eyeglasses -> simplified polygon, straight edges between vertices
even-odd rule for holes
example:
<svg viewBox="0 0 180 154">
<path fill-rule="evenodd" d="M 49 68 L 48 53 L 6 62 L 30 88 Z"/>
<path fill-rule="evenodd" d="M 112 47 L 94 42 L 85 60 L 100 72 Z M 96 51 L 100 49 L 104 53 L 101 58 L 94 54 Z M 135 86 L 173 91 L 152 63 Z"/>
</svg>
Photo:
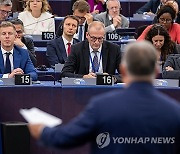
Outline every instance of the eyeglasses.
<svg viewBox="0 0 180 154">
<path fill-rule="evenodd" d="M 80 20 L 86 20 L 86 18 L 85 17 L 75 16 Z"/>
<path fill-rule="evenodd" d="M 104 39 L 104 37 L 97 37 L 91 36 L 88 32 L 89 37 L 90 35 L 91 41 L 96 42 L 97 39 L 99 41 L 97 42 L 102 42 Z"/>
<path fill-rule="evenodd" d="M 163 22 L 170 23 L 172 22 L 172 19 L 169 19 L 159 18 L 159 21 L 165 23 Z"/>
<path fill-rule="evenodd" d="M 9 15 L 13 13 L 11 11 L 1 10 L 0 8 L 0 13 L 4 15 Z"/>
</svg>

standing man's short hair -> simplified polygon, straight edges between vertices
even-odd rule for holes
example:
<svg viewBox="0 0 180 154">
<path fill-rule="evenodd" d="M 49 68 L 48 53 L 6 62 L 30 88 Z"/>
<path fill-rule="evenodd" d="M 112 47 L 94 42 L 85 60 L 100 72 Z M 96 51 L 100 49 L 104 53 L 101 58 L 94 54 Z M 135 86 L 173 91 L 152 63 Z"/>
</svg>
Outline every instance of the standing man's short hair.
<svg viewBox="0 0 180 154">
<path fill-rule="evenodd" d="M 84 0 L 79 0 L 74 3 L 72 8 L 73 12 L 76 10 L 77 10 L 82 13 L 86 12 L 90 12 L 90 7 L 88 3 Z"/>
</svg>

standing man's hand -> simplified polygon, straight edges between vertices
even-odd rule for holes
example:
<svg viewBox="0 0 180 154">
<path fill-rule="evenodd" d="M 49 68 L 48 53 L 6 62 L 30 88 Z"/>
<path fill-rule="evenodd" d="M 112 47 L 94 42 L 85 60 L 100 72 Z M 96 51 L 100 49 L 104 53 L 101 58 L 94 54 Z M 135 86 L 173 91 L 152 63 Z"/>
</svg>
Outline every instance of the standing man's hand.
<svg viewBox="0 0 180 154">
<path fill-rule="evenodd" d="M 45 126 L 42 124 L 29 124 L 28 126 L 30 133 L 35 139 L 39 139 L 41 135 L 42 131 L 43 130 Z"/>
</svg>

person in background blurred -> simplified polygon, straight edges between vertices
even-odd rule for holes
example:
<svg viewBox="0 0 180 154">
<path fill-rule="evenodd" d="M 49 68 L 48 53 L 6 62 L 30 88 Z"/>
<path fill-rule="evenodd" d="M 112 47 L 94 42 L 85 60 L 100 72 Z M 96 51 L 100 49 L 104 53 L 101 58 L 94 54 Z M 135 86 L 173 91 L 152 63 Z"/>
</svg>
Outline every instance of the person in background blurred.
<svg viewBox="0 0 180 154">
<path fill-rule="evenodd" d="M 24 12 L 19 13 L 19 14 L 18 18 L 23 22 L 24 26 L 24 30 L 26 34 L 31 34 L 42 35 L 42 32 L 55 32 L 55 27 L 54 16 L 48 12 L 49 6 L 47 0 L 28 0 L 26 3 L 26 7 Z"/>
<path fill-rule="evenodd" d="M 106 9 L 106 1 L 104 0 L 87 0 L 87 1 L 90 6 L 90 12 L 93 14 L 98 14 L 105 11 Z"/>
<path fill-rule="evenodd" d="M 161 7 L 161 6 L 165 5 L 168 1 L 173 1 L 171 0 L 149 0 L 146 4 L 136 11 L 136 13 L 140 14 L 151 15 L 155 15 Z M 178 0 L 179 2 L 177 3 L 180 3 L 180 0 Z"/>
<path fill-rule="evenodd" d="M 148 32 L 145 38 L 145 40 L 146 40 L 152 43 L 154 47 L 155 47 L 157 51 L 159 64 L 161 64 L 163 66 L 168 56 L 168 55 L 172 54 L 176 54 L 177 53 L 176 44 L 172 41 L 171 40 L 171 39 L 168 33 L 164 28 L 164 27 L 159 24 L 154 24 L 156 25 L 153 25 L 151 29 Z"/>
<path fill-rule="evenodd" d="M 12 12 L 11 13 L 12 6 L 12 4 L 11 0 L 0 0 L 0 22 L 1 22 L 7 19 Z"/>
<path fill-rule="evenodd" d="M 9 21 L 14 24 L 17 34 L 17 36 L 14 43 L 16 43 L 14 44 L 25 49 L 27 49 L 27 50 L 29 53 L 30 58 L 32 62 L 35 67 L 37 66 L 37 61 L 35 53 L 34 44 L 32 39 L 28 37 L 25 37 L 24 34 L 24 29 L 23 22 L 19 19 L 14 19 Z"/>
<path fill-rule="evenodd" d="M 176 23 L 174 23 L 174 21 L 176 17 L 176 12 L 173 7 L 172 7 L 168 5 L 163 5 L 159 10 L 157 14 L 157 19 L 159 24 L 163 26 L 168 32 L 171 38 L 171 40 L 178 44 L 180 44 L 180 25 Z M 137 40 L 144 40 L 148 32 L 151 28 L 154 25 L 149 25 L 143 32 L 139 37 Z"/>
</svg>

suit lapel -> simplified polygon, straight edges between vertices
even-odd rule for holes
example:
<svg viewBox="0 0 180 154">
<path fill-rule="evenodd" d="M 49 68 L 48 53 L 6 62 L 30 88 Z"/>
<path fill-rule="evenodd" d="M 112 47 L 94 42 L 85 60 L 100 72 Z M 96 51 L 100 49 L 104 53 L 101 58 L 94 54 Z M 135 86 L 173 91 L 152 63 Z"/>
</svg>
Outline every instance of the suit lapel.
<svg viewBox="0 0 180 154">
<path fill-rule="evenodd" d="M 4 70 L 4 61 L 1 49 L 0 50 L 0 66 L 1 74 L 3 74 Z"/>
<path fill-rule="evenodd" d="M 102 62 L 103 72 L 106 72 L 106 69 L 108 57 L 108 53 L 107 46 L 105 42 L 103 42 L 102 47 L 102 52 L 101 50 L 102 54 Z"/>
<path fill-rule="evenodd" d="M 57 42 L 59 49 L 59 51 L 63 51 L 61 52 L 62 54 L 62 56 L 65 62 L 67 59 L 67 55 L 64 42 L 63 41 L 62 37 L 61 36 L 58 40 L 57 38 Z"/>
<path fill-rule="evenodd" d="M 21 59 L 21 55 L 19 51 L 18 50 L 14 48 L 13 53 L 13 61 L 14 69 L 21 67 L 20 66 Z"/>
<path fill-rule="evenodd" d="M 86 41 L 85 41 L 83 50 L 83 54 L 85 65 L 86 72 L 89 73 L 89 60 L 90 56 L 89 43 Z"/>
</svg>

